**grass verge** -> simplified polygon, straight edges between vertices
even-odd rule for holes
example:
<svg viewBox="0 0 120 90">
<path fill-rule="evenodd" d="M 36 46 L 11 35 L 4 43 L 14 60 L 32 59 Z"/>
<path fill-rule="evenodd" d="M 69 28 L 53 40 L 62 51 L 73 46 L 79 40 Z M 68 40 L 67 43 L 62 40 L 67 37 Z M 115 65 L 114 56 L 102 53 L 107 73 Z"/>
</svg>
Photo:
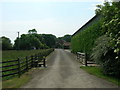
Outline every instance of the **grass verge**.
<svg viewBox="0 0 120 90">
<path fill-rule="evenodd" d="M 26 83 L 31 79 L 30 75 L 27 73 L 24 74 L 19 78 L 16 77 L 9 80 L 2 81 L 2 88 L 19 88 Z"/>
<path fill-rule="evenodd" d="M 120 86 L 120 80 L 114 77 L 108 76 L 103 74 L 100 68 L 99 67 L 89 66 L 86 67 L 84 66 L 79 67 L 81 68 L 90 74 L 97 76 L 97 77 L 105 79 L 119 86 Z"/>
</svg>

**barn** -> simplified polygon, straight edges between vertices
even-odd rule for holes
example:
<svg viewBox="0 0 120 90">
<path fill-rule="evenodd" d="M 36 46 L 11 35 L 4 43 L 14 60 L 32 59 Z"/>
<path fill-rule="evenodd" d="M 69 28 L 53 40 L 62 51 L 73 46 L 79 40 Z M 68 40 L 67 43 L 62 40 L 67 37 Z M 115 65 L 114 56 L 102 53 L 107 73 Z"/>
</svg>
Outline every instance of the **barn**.
<svg viewBox="0 0 120 90">
<path fill-rule="evenodd" d="M 101 16 L 100 15 L 96 15 L 92 18 L 85 24 L 81 27 L 72 35 L 71 42 L 71 46 L 72 52 L 77 52 L 90 53 L 92 49 L 94 43 L 97 37 L 98 38 L 101 34 Z"/>
</svg>

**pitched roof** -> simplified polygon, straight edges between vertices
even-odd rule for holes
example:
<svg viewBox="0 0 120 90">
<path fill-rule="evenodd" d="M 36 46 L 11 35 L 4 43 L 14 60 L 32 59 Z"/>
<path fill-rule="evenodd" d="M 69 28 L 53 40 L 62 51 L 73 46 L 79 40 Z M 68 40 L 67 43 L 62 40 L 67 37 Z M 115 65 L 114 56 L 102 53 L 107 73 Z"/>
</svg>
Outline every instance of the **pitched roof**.
<svg viewBox="0 0 120 90">
<path fill-rule="evenodd" d="M 100 15 L 96 15 L 92 18 L 85 24 L 72 35 L 72 37 L 82 30 L 82 29 L 95 19 L 99 17 L 97 16 L 101 16 Z"/>
</svg>

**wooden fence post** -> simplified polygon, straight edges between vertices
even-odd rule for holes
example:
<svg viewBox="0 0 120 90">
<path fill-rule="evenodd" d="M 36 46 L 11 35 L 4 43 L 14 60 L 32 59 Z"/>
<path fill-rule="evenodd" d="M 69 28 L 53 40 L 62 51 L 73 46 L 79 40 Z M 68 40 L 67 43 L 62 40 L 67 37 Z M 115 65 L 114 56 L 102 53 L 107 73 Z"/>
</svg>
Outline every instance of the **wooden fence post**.
<svg viewBox="0 0 120 90">
<path fill-rule="evenodd" d="M 28 71 L 28 57 L 26 55 L 26 71 Z"/>
<path fill-rule="evenodd" d="M 33 67 L 35 67 L 35 55 L 33 55 Z"/>
<path fill-rule="evenodd" d="M 31 55 L 31 69 L 33 66 L 33 55 Z"/>
<path fill-rule="evenodd" d="M 85 66 L 87 66 L 87 56 L 85 52 Z"/>
<path fill-rule="evenodd" d="M 34 56 L 34 67 L 37 67 L 38 62 L 37 59 L 38 61 L 37 55 L 36 53 Z"/>
<path fill-rule="evenodd" d="M 43 66 L 46 67 L 45 57 L 43 57 Z"/>
<path fill-rule="evenodd" d="M 79 54 L 77 52 L 77 59 L 79 59 Z"/>
<path fill-rule="evenodd" d="M 20 64 L 20 59 L 18 57 L 18 75 L 19 79 L 21 75 Z"/>
<path fill-rule="evenodd" d="M 37 60 L 37 55 L 35 53 L 35 60 Z"/>
<path fill-rule="evenodd" d="M 38 53 L 38 64 L 40 61 L 40 53 Z"/>
</svg>

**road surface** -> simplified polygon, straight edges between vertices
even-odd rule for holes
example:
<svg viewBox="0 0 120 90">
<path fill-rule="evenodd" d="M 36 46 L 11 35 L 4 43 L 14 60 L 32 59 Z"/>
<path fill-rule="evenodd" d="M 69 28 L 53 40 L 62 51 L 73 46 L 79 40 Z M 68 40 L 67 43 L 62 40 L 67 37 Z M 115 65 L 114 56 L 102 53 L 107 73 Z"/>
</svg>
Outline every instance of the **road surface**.
<svg viewBox="0 0 120 90">
<path fill-rule="evenodd" d="M 47 62 L 47 68 L 41 70 L 41 69 L 36 70 L 36 72 L 34 72 L 33 77 L 29 83 L 28 83 L 24 86 L 21 88 L 117 88 L 118 86 L 113 84 L 113 83 L 107 81 L 103 79 L 101 79 L 89 74 L 80 68 L 80 62 L 79 64 L 76 60 L 76 56 L 69 52 L 70 51 L 60 49 L 56 49 L 49 57 L 48 55 Z"/>
</svg>

